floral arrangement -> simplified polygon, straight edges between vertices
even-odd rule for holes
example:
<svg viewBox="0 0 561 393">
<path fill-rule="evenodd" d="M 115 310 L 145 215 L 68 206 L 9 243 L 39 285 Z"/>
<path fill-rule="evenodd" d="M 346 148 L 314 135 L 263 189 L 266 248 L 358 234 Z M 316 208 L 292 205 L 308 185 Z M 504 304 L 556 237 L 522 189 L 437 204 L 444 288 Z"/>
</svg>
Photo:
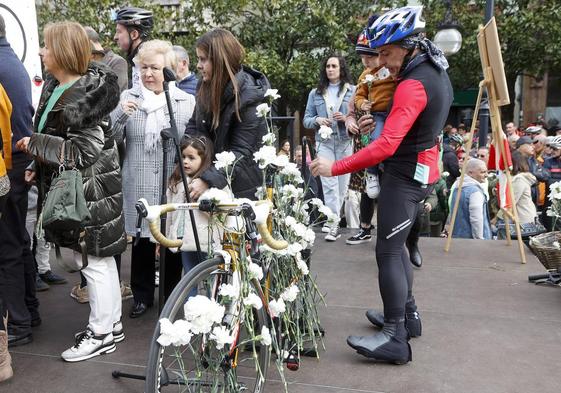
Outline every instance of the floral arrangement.
<svg viewBox="0 0 561 393">
<path fill-rule="evenodd" d="M 270 284 L 266 293 L 270 313 L 273 317 L 273 327 L 277 334 L 273 335 L 273 348 L 277 355 L 277 366 L 282 377 L 283 366 L 282 361 L 288 357 L 298 357 L 303 350 L 312 349 L 316 352 L 321 343 L 318 339 L 321 329 L 317 306 L 324 299 L 309 271 L 308 258 L 316 235 L 310 227 L 316 223 L 311 221 L 311 213 L 316 210 L 327 218 L 328 222 L 332 223 L 339 218 L 317 198 L 306 198 L 308 189 L 296 164 L 288 162 L 288 157 L 281 155 L 276 157 L 274 144 L 275 140 L 269 107 L 258 110 L 257 116 L 266 117 L 268 133 L 263 137 L 263 147 L 254 154 L 254 159 L 263 171 L 264 184 L 258 190 L 256 195 L 259 199 L 270 198 L 275 206 L 272 222 L 272 232 L 275 237 L 281 237 L 289 243 L 288 249 L 277 251 L 265 245 L 261 245 L 261 263 L 264 269 L 269 272 Z M 333 131 L 331 127 L 321 126 L 319 130 L 320 143 L 331 138 Z M 269 90 L 266 95 L 269 105 L 278 97 L 277 90 Z"/>
<path fill-rule="evenodd" d="M 257 359 L 257 351 L 272 350 L 276 353 L 276 364 L 286 389 L 287 385 L 284 376 L 284 361 L 291 358 L 298 359 L 301 351 L 311 349 L 317 353 L 321 340 L 321 329 L 317 306 L 324 299 L 309 271 L 309 255 L 316 236 L 312 228 L 311 213 L 315 210 L 327 218 L 331 224 L 339 218 L 317 198 L 306 199 L 307 188 L 296 164 L 289 162 L 288 156 L 276 154 L 271 112 L 272 102 L 280 97 L 276 89 L 269 89 L 265 95 L 267 102 L 258 106 L 256 116 L 265 118 L 267 125 L 267 134 L 262 137 L 263 147 L 252 156 L 263 171 L 263 184 L 256 192 L 257 199 L 269 199 L 274 207 L 269 228 L 273 237 L 285 239 L 289 245 L 285 250 L 274 250 L 265 245 L 260 246 L 259 259 L 255 259 L 243 245 L 236 249 L 238 262 L 231 282 L 221 284 L 216 300 L 198 295 L 189 298 L 184 306 L 184 318 L 172 322 L 167 319 L 160 319 L 160 336 L 157 342 L 163 346 L 180 346 L 189 348 L 195 356 L 196 350 L 191 345 L 193 338 L 202 336 L 219 352 L 215 362 L 206 361 L 205 367 L 215 368 L 218 373 L 238 334 L 232 328 L 240 323 L 224 323 L 228 310 L 235 309 L 248 334 L 242 342 L 236 342 L 237 347 L 249 346 Z M 210 219 L 208 227 L 221 226 L 226 236 L 244 242 L 244 228 L 237 228 L 227 224 L 228 218 L 218 214 Z M 232 151 L 216 154 L 215 167 L 225 172 L 230 190 L 236 158 Z M 261 331 L 255 331 L 256 321 L 253 311 L 266 309 L 270 317 L 269 326 L 263 326 Z M 222 190 L 210 189 L 204 194 L 204 198 L 223 202 L 229 196 Z M 222 255 L 228 266 L 232 255 L 226 250 L 215 248 L 210 253 Z M 319 132 L 322 140 L 329 139 L 333 130 L 327 126 Z M 236 378 L 226 378 L 229 384 L 227 391 L 237 391 Z M 260 284 L 264 298 L 255 289 L 256 282 Z"/>
<path fill-rule="evenodd" d="M 548 187 L 550 191 L 548 195 L 548 199 L 550 200 L 551 204 L 547 211 L 547 215 L 554 218 L 555 221 L 561 217 L 561 181 L 553 183 Z"/>
</svg>

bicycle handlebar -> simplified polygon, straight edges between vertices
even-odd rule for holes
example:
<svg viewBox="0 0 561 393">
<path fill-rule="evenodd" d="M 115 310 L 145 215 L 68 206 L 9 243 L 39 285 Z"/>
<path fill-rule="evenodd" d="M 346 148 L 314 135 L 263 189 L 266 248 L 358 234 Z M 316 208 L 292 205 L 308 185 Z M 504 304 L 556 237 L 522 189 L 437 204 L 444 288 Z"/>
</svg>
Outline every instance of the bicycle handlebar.
<svg viewBox="0 0 561 393">
<path fill-rule="evenodd" d="M 166 213 L 178 210 L 192 210 L 199 209 L 200 203 L 173 203 L 162 205 L 149 205 L 146 199 L 140 198 L 137 203 L 139 214 L 145 218 L 148 222 L 150 231 L 157 242 L 166 247 L 170 248 L 175 247 L 180 248 L 184 242 L 180 239 L 172 240 L 166 237 L 161 231 L 159 224 L 159 217 Z M 274 239 L 268 229 L 266 221 L 272 206 L 271 202 L 266 200 L 254 201 L 249 202 L 255 212 L 255 217 L 254 221 L 264 243 L 273 249 L 280 250 L 287 248 L 289 244 L 284 240 Z M 243 203 L 249 203 L 245 199 L 243 202 L 235 203 L 237 202 L 218 203 L 216 207 L 218 211 L 226 211 L 241 207 Z"/>
</svg>

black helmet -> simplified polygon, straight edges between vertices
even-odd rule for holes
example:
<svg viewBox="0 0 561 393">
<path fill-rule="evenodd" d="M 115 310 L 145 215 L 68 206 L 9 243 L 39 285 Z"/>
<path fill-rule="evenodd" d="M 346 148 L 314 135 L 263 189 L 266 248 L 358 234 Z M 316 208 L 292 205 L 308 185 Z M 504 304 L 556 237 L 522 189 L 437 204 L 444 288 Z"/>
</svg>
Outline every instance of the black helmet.
<svg viewBox="0 0 561 393">
<path fill-rule="evenodd" d="M 142 38 L 147 38 L 153 27 L 153 13 L 150 11 L 145 9 L 134 7 L 125 7 L 117 11 L 114 18 L 114 21 L 119 24 L 138 30 Z"/>
</svg>

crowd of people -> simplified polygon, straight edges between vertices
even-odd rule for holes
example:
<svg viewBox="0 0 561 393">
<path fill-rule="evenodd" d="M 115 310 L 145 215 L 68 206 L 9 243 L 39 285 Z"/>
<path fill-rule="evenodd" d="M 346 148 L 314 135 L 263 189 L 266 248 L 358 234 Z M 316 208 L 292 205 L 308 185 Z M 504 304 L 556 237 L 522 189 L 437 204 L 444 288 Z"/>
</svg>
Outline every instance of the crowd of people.
<svg viewBox="0 0 561 393">
<path fill-rule="evenodd" d="M 137 235 L 135 202 L 143 197 L 151 204 L 159 204 L 162 188 L 170 201 L 195 201 L 210 188 L 226 188 L 230 176 L 233 196 L 254 199 L 263 175 L 252 155 L 259 149 L 268 126 L 256 110 L 270 86 L 266 76 L 244 64 L 244 48 L 231 32 L 217 27 L 198 38 L 195 45 L 199 78 L 190 69 L 188 51 L 166 41 L 149 39 L 154 23 L 151 11 L 127 6 L 116 13 L 114 40 L 126 59 L 101 46 L 97 31 L 74 22 L 62 22 L 46 25 L 40 54 L 46 75 L 39 106 L 33 109 L 29 76 L 6 40 L 4 21 L 0 18 L 0 126 L 2 133 L 0 163 L 0 266 L 0 311 L 4 320 L 0 335 L 0 380 L 10 376 L 7 348 L 32 342 L 32 328 L 42 324 L 36 292 L 67 281 L 50 269 L 49 244 L 70 247 L 83 280 L 72 288 L 71 296 L 81 303 L 90 303 L 90 316 L 84 330 L 76 334 L 74 344 L 61 354 L 65 361 L 76 362 L 114 351 L 125 336 L 122 321 L 122 299 L 135 298 L 128 317 L 141 318 L 154 303 L 156 260 L 160 252 L 144 223 Z M 302 167 L 311 166 L 303 175 L 312 196 L 322 195 L 326 205 L 359 231 L 345 240 L 350 246 L 370 241 L 375 230 L 380 289 L 384 311 L 368 310 L 365 316 L 382 331 L 372 336 L 350 336 L 347 343 L 365 357 L 400 364 L 411 361 L 410 338 L 421 336 L 421 321 L 413 293 L 413 268 L 423 265 L 418 243 L 420 236 L 449 236 L 482 239 L 501 237 L 502 213 L 499 208 L 497 178 L 488 172 L 489 146 L 466 151 L 467 126 L 445 125 L 453 95 L 444 54 L 426 38 L 421 7 L 405 7 L 370 17 L 355 46 L 365 68 L 357 81 L 353 81 L 343 55 L 328 55 L 322 63 L 317 87 L 309 92 L 303 125 L 315 130 L 317 159 L 313 160 L 297 145 L 291 158 L 290 140 L 281 141 L 278 151 Z M 561 137 L 552 136 L 539 124 L 519 130 L 510 122 L 504 127 L 512 150 L 514 195 L 521 223 L 538 223 L 538 214 L 548 230 L 553 229 L 546 212 L 548 184 L 561 179 Z M 80 231 L 47 229 L 40 235 L 41 208 L 60 166 L 81 172 L 85 200 L 91 216 Z M 201 258 L 190 238 L 181 254 L 167 249 L 165 293 L 170 293 L 183 271 L 191 269 Z M 170 125 L 171 110 L 182 140 L 177 159 L 170 153 L 164 163 L 164 147 L 172 151 L 172 140 L 159 134 Z M 121 280 L 121 257 L 132 235 L 139 238 L 131 247 L 131 287 Z M 237 160 L 231 175 L 211 165 L 216 154 L 229 151 Z M 187 237 L 192 223 L 185 215 L 172 216 L 168 228 Z M 342 234 L 337 219 L 334 224 L 322 226 L 326 241 L 336 242 Z M 177 83 L 169 83 L 169 104 L 164 89 L 166 68 L 176 72 Z M 455 228 L 449 228 L 449 211 L 456 198 L 460 200 Z M 459 196 L 457 192 L 461 167 L 467 159 L 465 181 Z M 182 185 L 181 167 L 185 172 L 189 186 L 187 194 Z M 165 170 L 170 176 L 165 187 L 161 172 Z M 371 222 L 377 205 L 376 226 Z"/>
<path fill-rule="evenodd" d="M 126 59 L 101 46 L 98 32 L 75 22 L 49 23 L 44 30 L 44 46 L 39 51 L 46 76 L 38 108 L 32 106 L 30 80 L 24 67 L 7 42 L 4 20 L 0 18 L 0 88 L 2 147 L 0 179 L 1 221 L 0 288 L 3 322 L 0 338 L 0 380 L 9 378 L 11 370 L 7 347 L 27 344 L 33 340 L 33 328 L 42 324 L 36 292 L 67 281 L 52 271 L 49 262 L 50 244 L 73 249 L 73 266 L 80 270 L 81 282 L 72 287 L 71 296 L 81 303 L 89 303 L 90 315 L 84 330 L 76 333 L 73 345 L 60 355 L 64 361 L 75 362 L 114 351 L 117 343 L 125 339 L 122 321 L 122 300 L 133 297 L 134 301 L 129 313 L 130 318 L 140 318 L 153 304 L 156 281 L 155 266 L 160 249 L 151 240 L 146 224 L 141 227 L 138 241 L 131 246 L 131 286 L 121 280 L 121 255 L 136 232 L 136 201 L 142 197 L 152 204 L 159 204 L 162 188 L 170 200 L 187 200 L 180 178 L 180 168 L 184 168 L 189 184 L 189 199 L 194 202 L 210 187 L 224 188 L 227 183 L 226 174 L 211 165 L 217 153 L 228 151 L 236 156 L 236 167 L 232 175 L 233 196 L 254 198 L 261 181 L 261 172 L 252 156 L 259 148 L 267 129 L 265 119 L 257 116 L 256 107 L 263 102 L 269 83 L 263 74 L 244 65 L 244 49 L 230 31 L 217 28 L 201 36 L 196 44 L 198 76 L 191 71 L 187 49 L 150 37 L 154 22 L 151 11 L 128 6 L 116 12 L 114 40 Z M 79 170 L 83 183 L 83 195 L 90 216 L 78 231 L 65 228 L 42 228 L 42 212 L 54 178 L 64 169 Z M 167 265 L 173 272 L 164 284 L 168 295 L 180 278 L 182 268 L 187 272 L 201 257 L 192 252 L 166 254 L 171 259 Z M 171 111 L 181 139 L 181 156 L 176 164 L 172 153 L 164 163 L 163 148 L 172 149 L 172 138 L 161 138 L 160 131 L 170 128 Z M 176 82 L 164 83 L 166 67 L 177 75 Z M 177 232 L 188 233 L 188 224 L 172 220 Z M 162 174 L 164 168 L 170 176 L 164 188 Z M 164 89 L 167 83 L 170 100 L 169 107 Z M 202 216 L 196 224 L 205 223 Z"/>
</svg>

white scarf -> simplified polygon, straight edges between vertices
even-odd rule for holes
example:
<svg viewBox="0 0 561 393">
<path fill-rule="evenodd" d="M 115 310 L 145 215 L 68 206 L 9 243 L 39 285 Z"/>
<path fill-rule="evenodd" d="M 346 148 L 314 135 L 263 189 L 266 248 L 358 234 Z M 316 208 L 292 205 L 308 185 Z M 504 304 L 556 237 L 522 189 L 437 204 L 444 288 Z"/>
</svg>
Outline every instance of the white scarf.
<svg viewBox="0 0 561 393">
<path fill-rule="evenodd" d="M 150 154 L 155 151 L 160 135 L 162 129 L 169 127 L 169 122 L 166 118 L 165 114 L 166 102 L 165 92 L 157 94 L 147 89 L 140 83 L 143 100 L 140 106 L 141 109 L 147 113 L 145 128 L 145 142 L 144 144 L 145 152 Z M 170 97 L 174 97 L 175 82 L 169 83 Z"/>
</svg>

